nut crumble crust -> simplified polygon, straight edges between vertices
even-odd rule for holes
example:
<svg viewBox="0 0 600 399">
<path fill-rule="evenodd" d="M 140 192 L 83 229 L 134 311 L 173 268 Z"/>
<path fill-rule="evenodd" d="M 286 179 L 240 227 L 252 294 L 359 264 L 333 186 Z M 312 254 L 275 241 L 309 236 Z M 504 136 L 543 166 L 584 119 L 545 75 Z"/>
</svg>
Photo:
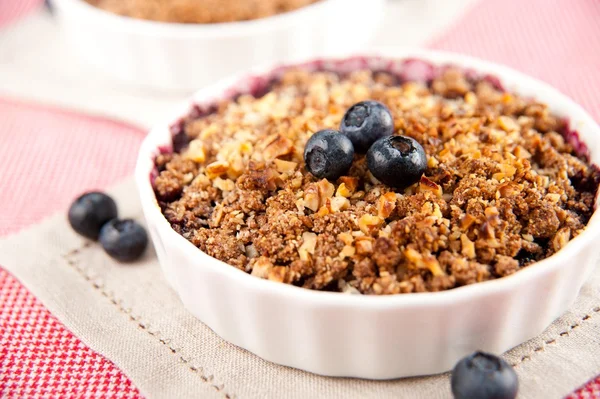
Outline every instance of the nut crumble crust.
<svg viewBox="0 0 600 399">
<path fill-rule="evenodd" d="M 85 0 L 90 4 L 106 11 L 120 15 L 135 18 L 161 22 L 182 23 L 214 23 L 231 22 L 257 19 L 291 11 L 311 4 L 319 0 L 246 0 L 242 1 L 236 0 Z"/>
<path fill-rule="evenodd" d="M 221 102 L 213 113 L 185 120 L 182 131 L 174 137 L 175 152 L 156 157 L 158 175 L 153 183 L 162 212 L 175 230 L 207 254 L 258 277 L 312 289 L 368 294 L 392 294 L 443 290 L 510 275 L 528 265 L 552 255 L 583 230 L 593 212 L 600 171 L 577 154 L 561 133 L 568 129 L 565 122 L 550 113 L 545 105 L 496 88 L 489 80 L 469 77 L 459 70 L 447 68 L 429 84 L 413 82 L 399 83 L 395 77 L 384 72 L 359 71 L 343 76 L 329 72 L 288 71 L 262 96 L 242 95 L 234 101 Z M 400 192 L 381 184 L 368 172 L 364 155 L 357 155 L 348 174 L 334 182 L 315 178 L 305 170 L 302 156 L 305 143 L 312 133 L 325 128 L 337 128 L 345 111 L 356 102 L 371 99 L 385 103 L 394 115 L 395 133 L 410 136 L 423 145 L 428 157 L 428 167 L 421 181 Z"/>
</svg>

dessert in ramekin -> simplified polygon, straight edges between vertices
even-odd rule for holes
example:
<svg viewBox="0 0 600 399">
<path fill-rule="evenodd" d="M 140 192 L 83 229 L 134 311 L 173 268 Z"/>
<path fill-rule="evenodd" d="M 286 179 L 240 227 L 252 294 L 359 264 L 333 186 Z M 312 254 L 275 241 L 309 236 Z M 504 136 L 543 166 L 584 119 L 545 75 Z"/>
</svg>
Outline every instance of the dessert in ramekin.
<svg viewBox="0 0 600 399">
<path fill-rule="evenodd" d="M 216 23 L 252 20 L 271 16 L 295 10 L 320 0 L 246 0 L 242 2 L 235 0 L 156 0 L 152 1 L 144 0 L 85 0 L 86 2 L 103 10 L 119 15 L 140 19 L 162 22 L 187 23 Z"/>
<path fill-rule="evenodd" d="M 600 173 L 592 163 L 600 158 L 597 144 L 589 139 L 599 128 L 582 109 L 548 86 L 506 68 L 457 55 L 431 52 L 391 52 L 378 56 L 307 62 L 223 82 L 200 92 L 173 121 L 152 131 L 141 148 L 136 174 L 144 211 L 165 274 L 189 310 L 224 338 L 271 361 L 327 375 L 389 378 L 446 371 L 462 356 L 475 349 L 502 352 L 538 334 L 571 304 L 598 258 L 591 245 L 598 234 L 598 215 L 593 215 Z M 379 182 L 367 168 L 364 155 L 356 155 L 348 173 L 335 180 L 319 179 L 307 172 L 302 156 L 306 140 L 319 129 L 337 127 L 347 108 L 361 100 L 378 100 L 392 110 L 394 132 L 418 140 L 427 152 L 427 168 L 419 182 L 400 189 Z M 348 295 L 313 290 L 334 291 L 367 295 Z"/>
<path fill-rule="evenodd" d="M 295 57 L 315 57 L 321 54 L 332 54 L 359 49 L 371 39 L 382 19 L 386 0 L 322 0 L 306 5 L 259 19 L 216 23 L 185 23 L 184 15 L 194 15 L 182 9 L 163 19 L 182 22 L 161 22 L 127 17 L 108 12 L 89 4 L 84 0 L 53 0 L 57 17 L 66 36 L 75 51 L 88 63 L 107 75 L 134 86 L 170 91 L 188 92 L 255 65 L 270 62 L 284 62 Z M 115 9 L 131 3 L 134 7 L 142 4 L 151 7 L 149 2 L 115 2 Z M 169 11 L 168 7 L 164 11 L 158 10 L 154 19 Z M 224 15 L 212 17 L 227 20 Z M 184 0 L 176 2 L 185 7 Z M 256 16 L 263 15 L 257 11 Z"/>
</svg>

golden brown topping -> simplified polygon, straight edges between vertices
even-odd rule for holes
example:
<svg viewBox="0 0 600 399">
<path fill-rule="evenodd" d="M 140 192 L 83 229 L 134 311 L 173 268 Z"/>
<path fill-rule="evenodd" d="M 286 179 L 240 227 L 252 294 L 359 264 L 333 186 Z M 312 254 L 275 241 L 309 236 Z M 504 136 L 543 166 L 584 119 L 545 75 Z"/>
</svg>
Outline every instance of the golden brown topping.
<svg viewBox="0 0 600 399">
<path fill-rule="evenodd" d="M 286 161 L 279 159 L 275 159 L 274 161 L 277 171 L 281 173 L 292 172 L 297 168 L 298 164 L 298 163 L 294 162 Z"/>
<path fill-rule="evenodd" d="M 345 210 L 349 208 L 350 206 L 350 202 L 347 198 L 343 197 L 334 197 L 332 198 L 328 198 L 327 201 L 328 207 L 331 212 L 337 212 L 341 210 Z"/>
<path fill-rule="evenodd" d="M 310 184 L 304 191 L 304 206 L 310 209 L 315 212 L 319 209 L 320 199 L 319 189 L 316 184 Z"/>
<path fill-rule="evenodd" d="M 319 196 L 319 205 L 324 207 L 327 203 L 327 200 L 333 197 L 335 190 L 335 186 L 326 179 L 321 179 L 317 184 Z"/>
<path fill-rule="evenodd" d="M 438 260 L 430 254 L 426 254 L 424 255 L 409 247 L 404 254 L 406 258 L 409 262 L 409 266 L 414 268 L 421 269 L 426 269 L 430 271 L 434 276 L 443 276 L 445 273 L 441 268 Z"/>
<path fill-rule="evenodd" d="M 356 250 L 353 246 L 347 245 L 345 245 L 340 252 L 339 257 L 341 259 L 354 256 Z"/>
<path fill-rule="evenodd" d="M 352 193 L 348 187 L 347 187 L 345 183 L 341 183 L 338 187 L 337 191 L 336 192 L 336 196 L 338 196 L 347 197 L 347 198 L 352 196 L 353 192 Z"/>
<path fill-rule="evenodd" d="M 337 236 L 340 241 L 347 245 L 352 245 L 354 238 L 351 233 L 347 232 L 342 232 Z"/>
<path fill-rule="evenodd" d="M 425 176 L 422 176 L 420 181 L 418 185 L 418 192 L 430 192 L 437 196 L 437 197 L 441 197 L 443 193 L 442 189 L 443 188 Z"/>
<path fill-rule="evenodd" d="M 358 254 L 361 255 L 367 255 L 373 252 L 373 239 L 370 237 L 357 237 L 355 246 Z"/>
<path fill-rule="evenodd" d="M 380 226 L 383 222 L 383 219 L 377 216 L 375 216 L 368 214 L 364 214 L 366 215 L 361 216 L 358 223 L 360 229 L 364 234 L 369 235 L 373 234 L 377 230 L 378 230 Z"/>
<path fill-rule="evenodd" d="M 301 260 L 306 261 L 310 260 L 310 255 L 314 254 L 315 249 L 317 241 L 317 234 L 309 232 L 304 232 L 302 235 L 302 244 L 298 250 Z"/>
<path fill-rule="evenodd" d="M 266 141 L 266 145 L 263 152 L 264 159 L 269 160 L 277 158 L 286 155 L 290 154 L 294 149 L 293 142 L 288 138 L 279 134 L 269 137 Z"/>
<path fill-rule="evenodd" d="M 268 275 L 269 280 L 281 283 L 287 283 L 287 284 L 291 283 L 293 278 L 293 274 L 288 267 L 282 266 L 274 266 L 270 271 Z"/>
<path fill-rule="evenodd" d="M 222 179 L 218 177 L 213 181 L 213 186 L 218 189 L 224 191 L 231 191 L 235 188 L 235 184 L 232 180 L 228 179 Z"/>
<path fill-rule="evenodd" d="M 229 163 L 221 161 L 216 161 L 206 166 L 206 175 L 211 179 L 213 179 L 224 174 L 228 171 L 229 167 Z"/>
<path fill-rule="evenodd" d="M 206 156 L 204 148 L 202 141 L 197 139 L 190 142 L 188 147 L 186 151 L 182 154 L 184 158 L 190 159 L 198 163 L 202 163 L 206 160 Z"/>
<path fill-rule="evenodd" d="M 271 262 L 266 256 L 261 256 L 255 260 L 252 270 L 251 275 L 266 279 L 273 268 L 273 264 Z"/>
<path fill-rule="evenodd" d="M 496 88 L 489 81 L 463 76 L 460 71 L 451 70 L 433 79 L 430 85 L 413 82 L 399 84 L 392 75 L 363 71 L 342 75 L 326 72 L 287 71 L 280 80 L 270 84 L 271 92 L 256 98 L 248 94 L 218 105 L 214 113 L 185 121 L 177 140 L 190 144 L 177 153 L 156 156 L 157 175 L 154 185 L 159 207 L 173 228 L 203 251 L 242 270 L 264 278 L 308 288 L 368 294 L 392 294 L 443 290 L 509 275 L 560 250 L 583 230 L 593 212 L 600 171 L 582 158 L 578 158 L 570 142 L 561 136 L 565 124 L 542 104 Z M 393 113 L 397 132 L 421 142 L 427 154 L 427 168 L 420 181 L 400 192 L 379 182 L 369 173 L 364 154 L 356 154 L 350 170 L 336 181 L 318 180 L 306 171 L 303 158 L 304 145 L 314 131 L 338 127 L 346 109 L 365 98 L 383 102 Z"/>
<path fill-rule="evenodd" d="M 460 238 L 461 242 L 461 248 L 462 246 L 461 252 L 464 256 L 470 259 L 474 259 L 475 257 L 475 247 L 473 242 L 468 238 L 466 234 L 461 234 Z"/>
<path fill-rule="evenodd" d="M 319 0 L 246 0 L 242 2 L 235 0 L 171 0 L 159 1 L 137 0 L 85 0 L 90 4 L 113 13 L 134 18 L 164 22 L 187 23 L 219 23 L 258 19 L 293 10 L 306 6 Z"/>
<path fill-rule="evenodd" d="M 379 198 L 377 210 L 378 210 L 378 216 L 383 219 L 388 218 L 392 213 L 396 207 L 396 194 L 393 192 L 388 192 Z"/>
<path fill-rule="evenodd" d="M 349 191 L 350 193 L 354 193 L 358 187 L 359 183 L 359 179 L 357 177 L 343 176 L 339 178 L 340 183 L 345 185 Z"/>
<path fill-rule="evenodd" d="M 556 234 L 552 240 L 552 247 L 555 252 L 558 251 L 566 245 L 570 238 L 571 234 L 570 230 L 567 227 L 560 229 Z"/>
</svg>

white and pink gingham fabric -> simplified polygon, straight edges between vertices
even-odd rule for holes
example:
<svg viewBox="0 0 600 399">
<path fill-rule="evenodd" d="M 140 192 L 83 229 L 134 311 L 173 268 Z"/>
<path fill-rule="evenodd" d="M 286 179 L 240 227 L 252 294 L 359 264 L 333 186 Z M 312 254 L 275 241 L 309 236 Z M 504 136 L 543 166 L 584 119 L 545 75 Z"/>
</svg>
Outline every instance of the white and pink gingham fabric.
<svg viewBox="0 0 600 399">
<path fill-rule="evenodd" d="M 14 278 L 5 271 L 0 268 L 0 398 L 97 398 L 104 397 L 130 399 L 141 398 L 140 394 L 127 377 L 109 361 L 97 354 L 66 329 Z"/>
<path fill-rule="evenodd" d="M 43 4 L 44 4 L 44 0 L 0 0 L 0 27 L 19 18 L 25 15 Z"/>
<path fill-rule="evenodd" d="M 132 173 L 136 151 L 144 133 L 130 126 L 98 118 L 94 118 L 0 98 L 0 237 L 33 224 L 57 210 L 65 209 L 77 193 L 87 189 L 104 187 Z M 481 0 L 448 31 L 430 43 L 433 48 L 462 52 L 505 64 L 547 81 L 572 97 L 600 121 L 600 0 Z M 67 397 L 95 398 L 106 397 L 136 398 L 141 396 L 136 387 L 112 362 L 91 350 L 57 320 L 12 276 L 0 269 L 0 398 Z M 38 0 L 0 0 L 0 25 L 13 20 L 42 2 Z M 572 393 L 568 399 L 600 398 L 600 375 Z"/>
<path fill-rule="evenodd" d="M 51 108 L 0 99 L 0 236 L 10 234 L 35 223 L 47 216 L 68 206 L 69 201 L 83 190 L 106 187 L 133 171 L 136 152 L 144 133 L 136 128 L 104 119 L 74 114 Z M 31 294 L 13 277 L 0 268 L 0 398 L 12 399 L 35 398 L 140 398 L 139 391 L 113 363 L 89 348 L 67 329 Z"/>
</svg>

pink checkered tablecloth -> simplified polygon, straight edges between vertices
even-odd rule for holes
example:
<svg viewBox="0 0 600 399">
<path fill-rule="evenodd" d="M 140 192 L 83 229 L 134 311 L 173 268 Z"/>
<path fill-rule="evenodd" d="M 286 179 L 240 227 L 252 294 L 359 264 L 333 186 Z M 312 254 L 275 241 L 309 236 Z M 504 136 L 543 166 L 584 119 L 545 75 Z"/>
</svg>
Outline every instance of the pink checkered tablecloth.
<svg viewBox="0 0 600 399">
<path fill-rule="evenodd" d="M 43 0 L 2 0 L 0 3 L 0 26 L 7 24 L 25 15 L 29 12 L 35 9 L 45 2 Z"/>
<path fill-rule="evenodd" d="M 38 221 L 52 213 L 66 208 L 75 195 L 84 190 L 105 187 L 132 173 L 137 149 L 145 133 L 133 127 L 107 120 L 0 98 L 0 204 L 0 236 L 15 232 Z M 573 97 L 600 122 L 600 0 L 482 0 L 447 32 L 431 42 L 431 47 L 461 52 L 506 64 L 546 81 Z M 0 268 L 0 398 L 56 397 L 105 397 L 136 398 L 141 396 L 136 387 L 112 362 L 87 347 L 55 318 L 21 284 L 5 271 Z M 19 17 L 39 4 L 40 0 L 0 0 L 0 26 Z M 600 398 L 600 376 L 573 392 L 568 398 Z"/>
</svg>

